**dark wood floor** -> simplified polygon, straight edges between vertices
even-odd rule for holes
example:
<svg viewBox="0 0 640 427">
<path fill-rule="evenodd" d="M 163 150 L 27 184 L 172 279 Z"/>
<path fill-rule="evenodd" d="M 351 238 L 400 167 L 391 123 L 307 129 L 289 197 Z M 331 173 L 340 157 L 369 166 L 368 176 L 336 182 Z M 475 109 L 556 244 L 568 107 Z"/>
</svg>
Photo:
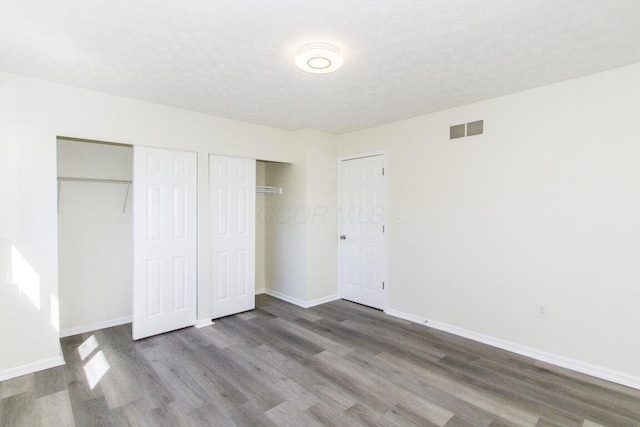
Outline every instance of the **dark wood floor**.
<svg viewBox="0 0 640 427">
<path fill-rule="evenodd" d="M 345 426 L 355 425 L 384 426 L 640 426 L 640 391 L 594 379 L 422 326 L 386 316 L 382 312 L 340 300 L 305 310 L 262 294 L 257 299 L 257 310 L 217 320 L 215 325 L 201 329 L 189 328 L 135 342 L 131 340 L 130 324 L 62 339 L 66 365 L 0 383 L 0 424 L 6 426 L 68 425 L 203 426 L 307 426 L 318 425 Z"/>
</svg>

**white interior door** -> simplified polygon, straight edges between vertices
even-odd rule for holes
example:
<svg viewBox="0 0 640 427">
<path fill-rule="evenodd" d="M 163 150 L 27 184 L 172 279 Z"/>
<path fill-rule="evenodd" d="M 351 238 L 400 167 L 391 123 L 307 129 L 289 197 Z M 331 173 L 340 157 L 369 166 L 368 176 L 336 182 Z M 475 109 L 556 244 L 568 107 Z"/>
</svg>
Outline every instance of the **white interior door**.
<svg viewBox="0 0 640 427">
<path fill-rule="evenodd" d="M 367 157 L 340 161 L 340 286 L 342 298 L 380 309 L 385 309 L 384 286 L 385 263 L 386 259 L 384 243 L 385 210 L 384 193 L 384 155 Z"/>
<path fill-rule="evenodd" d="M 255 208 L 256 160 L 210 155 L 210 187 L 211 235 L 212 249 L 211 253 L 212 309 L 212 319 L 250 310 L 255 309 Z"/>
<path fill-rule="evenodd" d="M 196 237 L 197 159 L 196 153 L 134 146 L 133 214 L 134 218 L 134 293 L 133 316 L 133 338 L 138 339 L 196 324 Z"/>
</svg>

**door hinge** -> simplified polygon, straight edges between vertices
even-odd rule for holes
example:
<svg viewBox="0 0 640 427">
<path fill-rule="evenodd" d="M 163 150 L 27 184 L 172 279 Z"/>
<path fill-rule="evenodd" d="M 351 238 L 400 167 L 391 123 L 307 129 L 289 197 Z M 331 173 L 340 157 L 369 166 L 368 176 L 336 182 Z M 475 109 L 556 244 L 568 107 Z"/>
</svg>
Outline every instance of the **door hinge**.
<svg viewBox="0 0 640 427">
<path fill-rule="evenodd" d="M 382 173 L 383 177 L 385 174 L 385 170 L 386 169 L 382 168 Z"/>
<path fill-rule="evenodd" d="M 384 291 L 385 287 L 385 282 L 382 282 L 382 288 Z"/>
<path fill-rule="evenodd" d="M 385 231 L 385 227 L 383 224 L 382 229 L 383 234 Z"/>
</svg>

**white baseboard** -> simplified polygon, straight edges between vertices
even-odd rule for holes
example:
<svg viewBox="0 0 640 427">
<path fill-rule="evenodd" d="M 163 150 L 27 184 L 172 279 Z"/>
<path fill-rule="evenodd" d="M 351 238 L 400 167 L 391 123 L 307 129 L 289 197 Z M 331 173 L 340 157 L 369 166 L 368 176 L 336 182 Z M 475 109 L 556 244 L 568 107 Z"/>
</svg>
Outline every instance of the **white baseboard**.
<svg viewBox="0 0 640 427">
<path fill-rule="evenodd" d="M 305 305 L 305 301 L 286 295 L 279 292 L 268 289 L 266 289 L 265 292 L 266 294 L 298 306 L 301 307 L 306 308 Z"/>
<path fill-rule="evenodd" d="M 304 301 L 269 289 L 265 289 L 265 293 L 281 300 L 285 301 L 303 308 L 309 308 L 332 301 L 339 299 L 339 295 L 337 294 L 332 295 L 308 301 Z"/>
<path fill-rule="evenodd" d="M 62 338 L 83 333 L 85 333 L 116 326 L 133 322 L 132 321 L 132 316 L 127 316 L 121 318 L 100 322 L 95 323 L 72 328 L 65 329 L 60 332 L 60 337 Z"/>
<path fill-rule="evenodd" d="M 388 309 L 384 311 L 389 315 L 425 325 L 429 327 L 479 342 L 554 365 L 601 379 L 640 390 L 640 377 L 563 356 L 508 341 L 448 324 L 430 320 L 414 315 L 391 309 Z"/>
<path fill-rule="evenodd" d="M 203 319 L 205 320 L 201 320 L 197 321 L 194 327 L 198 329 L 208 326 L 212 325 L 215 323 L 210 319 Z"/>
<path fill-rule="evenodd" d="M 399 318 L 413 322 L 422 324 L 426 322 L 427 320 L 428 319 L 424 318 L 411 314 L 406 313 L 396 310 L 388 308 L 384 310 L 385 313 L 395 317 Z"/>
<path fill-rule="evenodd" d="M 267 291 L 266 290 L 265 288 L 258 288 L 256 289 L 255 290 L 255 295 L 263 294 Z"/>
<path fill-rule="evenodd" d="M 18 367 L 0 371 L 0 381 L 4 381 L 13 378 L 32 373 L 51 368 L 65 364 L 64 358 L 60 355 L 58 356 L 27 364 Z"/>
<path fill-rule="evenodd" d="M 305 309 L 306 308 L 310 308 L 319 305 L 323 304 L 340 299 L 340 298 L 339 294 L 334 294 L 328 296 L 308 301 L 307 301 Z"/>
</svg>

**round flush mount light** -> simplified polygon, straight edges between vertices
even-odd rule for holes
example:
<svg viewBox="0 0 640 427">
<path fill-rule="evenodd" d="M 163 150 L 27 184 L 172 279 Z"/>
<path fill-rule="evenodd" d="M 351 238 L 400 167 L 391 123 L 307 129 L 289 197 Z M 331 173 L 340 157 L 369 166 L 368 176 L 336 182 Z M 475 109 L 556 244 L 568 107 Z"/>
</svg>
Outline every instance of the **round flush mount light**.
<svg viewBox="0 0 640 427">
<path fill-rule="evenodd" d="M 303 71 L 316 74 L 324 74 L 333 72 L 339 69 L 343 64 L 343 59 L 338 48 L 336 46 L 326 43 L 309 43 L 299 48 L 296 55 L 296 65 Z"/>
</svg>

